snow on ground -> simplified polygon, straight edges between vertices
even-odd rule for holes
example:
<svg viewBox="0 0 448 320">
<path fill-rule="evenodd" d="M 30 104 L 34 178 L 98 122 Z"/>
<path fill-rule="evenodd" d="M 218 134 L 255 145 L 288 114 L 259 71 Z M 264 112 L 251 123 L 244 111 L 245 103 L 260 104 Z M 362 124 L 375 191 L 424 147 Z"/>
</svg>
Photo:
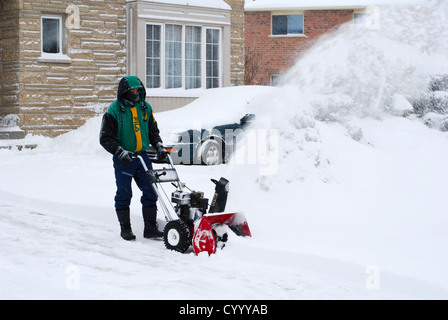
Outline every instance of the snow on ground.
<svg viewBox="0 0 448 320">
<path fill-rule="evenodd" d="M 98 136 L 101 117 L 95 117 L 79 129 L 54 139 L 28 137 L 21 143 L 38 142 L 39 147 L 33 150 L 0 150 L 0 298 L 5 299 L 447 299 L 448 225 L 445 185 L 448 180 L 448 134 L 425 127 L 419 120 L 391 115 L 393 110 L 401 110 L 409 93 L 416 92 L 434 70 L 442 72 L 447 63 L 444 38 L 437 36 L 446 32 L 446 8 L 420 8 L 421 19 L 432 21 L 428 26 L 414 16 L 420 28 L 414 28 L 410 20 L 403 19 L 407 31 L 416 30 L 427 37 L 398 37 L 403 27 L 398 16 L 383 14 L 384 31 L 364 38 L 353 28 L 343 29 L 332 38 L 324 38 L 285 76 L 284 85 L 278 88 L 240 87 L 211 90 L 192 104 L 180 110 L 156 114 L 164 139 L 168 140 L 171 132 L 188 127 L 232 121 L 249 112 L 257 113 L 257 120 L 248 132 L 232 163 L 216 166 L 177 166 L 180 177 L 192 189 L 204 191 L 207 197 L 212 198 L 213 186 L 209 178 L 226 177 L 231 181 L 228 210 L 245 212 L 253 238 L 240 238 L 232 234 L 225 248 L 213 256 L 176 253 L 166 250 L 162 242 L 143 239 L 138 189 L 134 186 L 131 221 L 138 241 L 126 242 L 119 237 L 119 228 L 113 207 L 115 189 L 111 156 L 99 146 Z M 159 220 L 161 227 L 166 223 L 160 213 Z"/>
<path fill-rule="evenodd" d="M 326 299 L 447 299 L 448 283 L 445 272 L 448 261 L 447 216 L 448 205 L 444 196 L 444 184 L 448 178 L 448 135 L 429 129 L 419 122 L 387 115 L 382 121 L 369 119 L 360 121 L 367 144 L 354 141 L 340 124 L 319 124 L 320 144 L 332 162 L 321 169 L 308 167 L 306 161 L 315 161 L 312 150 L 304 150 L 303 159 L 297 158 L 297 167 L 303 167 L 302 177 L 288 177 L 288 172 L 279 172 L 271 177 L 259 176 L 259 166 L 246 163 L 221 165 L 214 167 L 192 166 L 177 166 L 180 176 L 191 188 L 204 191 L 211 199 L 213 188 L 209 178 L 227 177 L 231 182 L 229 208 L 245 212 L 254 236 L 251 240 L 231 235 L 226 247 L 213 256 L 174 253 L 165 249 L 163 242 L 143 239 L 138 190 L 135 185 L 132 222 L 138 241 L 129 243 L 122 240 L 113 208 L 114 180 L 110 156 L 96 146 L 100 118 L 93 119 L 83 128 L 49 142 L 34 150 L 0 150 L 0 222 L 1 234 L 0 297 L 6 299 Z M 244 92 L 243 101 L 251 91 L 259 95 L 258 90 L 238 88 L 235 92 Z M 162 114 L 158 114 L 160 127 L 170 120 Z M 163 216 L 159 216 L 160 225 L 164 224 Z"/>
</svg>

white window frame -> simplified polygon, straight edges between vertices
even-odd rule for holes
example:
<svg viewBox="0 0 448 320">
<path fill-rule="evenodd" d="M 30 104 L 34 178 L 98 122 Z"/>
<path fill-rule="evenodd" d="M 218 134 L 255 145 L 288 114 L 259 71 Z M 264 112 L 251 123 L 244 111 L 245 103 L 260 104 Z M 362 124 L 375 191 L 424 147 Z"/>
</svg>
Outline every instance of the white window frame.
<svg viewBox="0 0 448 320">
<path fill-rule="evenodd" d="M 202 29 L 206 32 L 203 32 L 203 48 L 204 46 L 203 55 L 204 55 L 203 62 L 203 86 L 205 89 L 207 84 L 206 80 L 207 82 L 206 55 L 207 46 L 206 39 L 206 33 L 207 29 L 214 30 L 219 30 L 219 40 L 218 45 L 219 43 L 218 55 L 219 66 L 218 73 L 219 71 L 218 82 L 219 80 L 218 88 L 222 87 L 222 35 L 223 37 L 221 28 L 205 27 Z"/>
<path fill-rule="evenodd" d="M 145 84 L 147 87 L 147 66 L 148 58 L 147 47 L 147 43 L 146 43 L 148 38 L 147 35 L 147 26 L 150 25 L 160 26 L 160 33 L 161 31 L 160 40 L 161 44 L 160 45 L 160 80 L 161 87 L 164 83 L 165 79 L 164 69 L 165 71 L 165 61 L 164 56 L 165 48 L 163 38 L 164 40 L 165 35 L 164 31 L 164 27 L 162 23 L 148 23 L 146 24 L 145 25 L 145 75 Z"/>
<path fill-rule="evenodd" d="M 41 42 L 40 49 L 41 53 L 41 57 L 36 60 L 40 63 L 57 63 L 70 64 L 73 60 L 64 53 L 66 49 L 65 47 L 64 38 L 65 37 L 64 32 L 64 19 L 62 15 L 42 14 L 40 20 L 41 31 L 40 38 Z M 43 38 L 43 32 L 44 34 L 43 25 L 43 19 L 55 19 L 59 20 L 59 53 L 48 53 L 43 51 L 43 45 L 44 47 Z"/>
<path fill-rule="evenodd" d="M 63 26 L 62 28 L 63 21 L 62 16 L 58 15 L 42 15 L 41 18 L 41 54 L 42 56 L 47 55 L 59 56 L 63 55 Z M 59 48 L 59 52 L 55 53 L 52 53 L 44 52 L 44 40 L 43 42 L 44 34 L 43 21 L 44 19 L 48 19 L 59 20 L 59 36 L 58 40 Z"/>
<path fill-rule="evenodd" d="M 192 23 L 183 23 L 169 22 L 165 23 L 146 21 L 145 24 L 145 66 L 144 70 L 145 74 L 145 84 L 148 91 L 155 90 L 171 90 L 182 89 L 186 91 L 200 89 L 206 89 L 207 82 L 206 49 L 206 32 L 208 29 L 219 30 L 219 87 L 222 87 L 223 81 L 223 28 L 219 27 L 205 26 Z M 182 26 L 182 47 L 181 51 L 182 71 L 182 84 L 180 88 L 166 88 L 166 79 L 165 72 L 166 74 L 165 49 L 165 26 L 174 24 Z M 186 66 L 185 41 L 186 27 L 201 27 L 201 87 L 199 88 L 186 89 Z M 151 88 L 147 86 L 147 62 L 148 64 L 146 43 L 147 39 L 147 25 L 157 25 L 161 26 L 161 46 L 160 51 L 161 59 L 160 64 L 161 68 L 160 73 L 160 87 L 156 88 Z"/>
<path fill-rule="evenodd" d="M 162 42 L 164 50 L 163 61 L 164 59 L 164 70 L 163 68 L 164 80 L 163 85 L 166 90 L 166 84 L 166 70 L 166 62 L 167 58 L 166 53 L 165 47 L 166 49 L 166 26 L 168 25 L 181 26 L 181 41 L 180 54 L 181 52 L 180 60 L 181 64 L 180 68 L 181 76 L 180 74 L 181 80 L 181 82 L 180 87 L 170 88 L 167 89 L 175 89 L 184 88 L 185 86 L 185 81 L 184 77 L 185 73 L 185 26 L 180 24 L 172 23 L 165 23 L 163 26 L 165 36 L 162 38 Z"/>
<path fill-rule="evenodd" d="M 185 54 L 186 46 L 186 27 L 197 27 L 201 28 L 201 58 L 200 56 L 201 62 L 201 84 L 200 88 L 204 87 L 204 72 L 206 66 L 205 66 L 204 62 L 205 56 L 204 48 L 205 34 L 204 30 L 205 31 L 204 27 L 200 25 L 186 24 L 183 28 L 183 52 L 184 56 L 182 60 L 183 70 L 183 87 L 186 90 L 196 89 L 195 88 L 187 89 L 186 86 L 186 52 Z"/>
<path fill-rule="evenodd" d="M 271 32 L 270 37 L 306 37 L 305 32 L 305 16 L 304 11 L 289 11 L 285 12 L 277 11 L 271 13 Z M 302 16 L 303 24 L 303 32 L 301 33 L 293 33 L 279 34 L 275 34 L 273 33 L 274 29 L 274 16 L 288 16 L 288 20 L 289 20 L 289 16 L 293 16 L 294 15 L 300 15 Z"/>
</svg>

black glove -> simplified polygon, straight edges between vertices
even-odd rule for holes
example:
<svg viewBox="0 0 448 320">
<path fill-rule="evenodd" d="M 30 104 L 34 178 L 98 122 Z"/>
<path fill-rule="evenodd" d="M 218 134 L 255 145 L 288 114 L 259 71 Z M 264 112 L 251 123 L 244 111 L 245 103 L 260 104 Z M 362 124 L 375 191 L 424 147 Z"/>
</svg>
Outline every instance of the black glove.
<svg viewBox="0 0 448 320">
<path fill-rule="evenodd" d="M 159 160 L 162 161 L 166 160 L 168 153 L 166 149 L 163 146 L 161 142 L 160 141 L 157 145 L 157 155 Z"/>
<path fill-rule="evenodd" d="M 120 161 L 127 162 L 132 162 L 132 157 L 133 153 L 130 152 L 125 150 L 120 146 L 115 153 L 115 154 Z"/>
</svg>

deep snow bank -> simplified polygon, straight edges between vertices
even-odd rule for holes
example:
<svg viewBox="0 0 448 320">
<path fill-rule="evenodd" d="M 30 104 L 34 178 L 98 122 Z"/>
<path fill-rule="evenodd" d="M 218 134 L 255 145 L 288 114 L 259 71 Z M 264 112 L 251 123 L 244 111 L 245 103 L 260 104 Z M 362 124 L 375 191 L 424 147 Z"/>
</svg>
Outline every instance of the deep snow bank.
<svg viewBox="0 0 448 320">
<path fill-rule="evenodd" d="M 362 22 L 355 24 L 349 23 L 341 27 L 337 32 L 324 36 L 309 50 L 303 54 L 295 65 L 282 77 L 282 85 L 274 91 L 269 91 L 248 103 L 247 111 L 258 115 L 254 130 L 275 130 L 274 135 L 278 135 L 278 144 L 268 144 L 268 150 L 278 154 L 279 162 L 278 172 L 283 175 L 282 182 L 302 179 L 310 169 L 323 181 L 332 180 L 327 170 L 331 161 L 328 148 L 322 148 L 322 132 L 328 123 L 336 123 L 345 127 L 345 134 L 359 143 L 368 143 L 359 122 L 364 118 L 382 119 L 385 115 L 402 113 L 404 109 L 412 109 L 408 99 L 420 92 L 427 91 L 430 79 L 433 75 L 448 73 L 448 46 L 445 40 L 448 36 L 448 6 L 446 2 L 433 1 L 424 6 L 396 7 L 381 7 L 377 27 L 367 27 Z M 260 162 L 269 161 L 269 151 L 259 157 Z M 300 166 L 294 159 L 300 159 L 305 156 Z"/>
<path fill-rule="evenodd" d="M 253 129 L 254 138 L 246 138 L 238 156 L 247 165 L 237 166 L 231 174 L 233 181 L 238 181 L 237 206 L 250 213 L 250 220 L 267 246 L 284 248 L 376 265 L 380 268 L 418 277 L 448 287 L 448 282 L 443 274 L 448 261 L 445 231 L 448 225 L 447 211 L 448 205 L 444 199 L 444 182 L 447 178 L 448 142 L 447 135 L 434 130 L 428 130 L 420 123 L 393 116 L 409 105 L 405 99 L 425 89 L 431 76 L 448 72 L 448 52 L 446 40 L 448 29 L 448 9 L 446 5 L 433 2 L 425 6 L 395 9 L 381 9 L 380 29 L 370 30 L 361 25 L 346 24 L 337 33 L 324 37 L 311 49 L 284 75 L 282 86 L 260 96 L 249 104 L 248 110 L 258 115 Z M 250 148 L 250 142 L 263 140 L 266 136 L 275 138 L 262 145 L 266 150 Z M 275 170 L 267 174 L 261 174 L 262 168 L 270 165 Z M 256 163 L 249 165 L 247 159 L 256 159 Z M 273 165 L 269 163 L 274 159 L 278 161 Z"/>
</svg>

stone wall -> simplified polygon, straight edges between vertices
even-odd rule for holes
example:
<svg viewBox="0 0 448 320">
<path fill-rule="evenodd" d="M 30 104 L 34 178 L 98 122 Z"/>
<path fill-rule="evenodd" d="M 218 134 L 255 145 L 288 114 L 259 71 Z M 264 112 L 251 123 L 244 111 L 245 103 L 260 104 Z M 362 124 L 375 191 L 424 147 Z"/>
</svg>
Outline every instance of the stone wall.
<svg viewBox="0 0 448 320">
<path fill-rule="evenodd" d="M 118 81 L 126 72 L 126 17 L 125 0 L 96 1 L 92 0 L 2 0 L 4 6 L 12 2 L 19 3 L 13 11 L 18 18 L 18 29 L 14 49 L 14 62 L 18 67 L 18 76 L 11 80 L 11 86 L 19 86 L 15 101 L 6 101 L 4 96 L 0 111 L 0 117 L 6 115 L 12 111 L 11 107 L 18 107 L 21 129 L 29 133 L 53 136 L 66 132 L 81 125 L 96 113 L 103 111 L 101 107 L 110 104 L 115 98 Z M 49 58 L 41 54 L 41 18 L 43 14 L 60 15 L 63 20 L 63 58 Z M 3 56 L 7 55 L 3 48 Z"/>
<path fill-rule="evenodd" d="M 19 46 L 19 1 L 5 0 L 0 0 L 0 121 L 3 120 L 5 115 L 12 114 L 17 114 L 19 103 L 18 99 L 19 85 L 19 61 L 20 57 Z"/>
<path fill-rule="evenodd" d="M 244 28 L 245 23 L 244 12 L 244 8 L 245 0 L 225 0 L 226 3 L 230 5 L 232 9 L 231 18 L 231 81 L 232 85 L 244 85 Z"/>
</svg>

